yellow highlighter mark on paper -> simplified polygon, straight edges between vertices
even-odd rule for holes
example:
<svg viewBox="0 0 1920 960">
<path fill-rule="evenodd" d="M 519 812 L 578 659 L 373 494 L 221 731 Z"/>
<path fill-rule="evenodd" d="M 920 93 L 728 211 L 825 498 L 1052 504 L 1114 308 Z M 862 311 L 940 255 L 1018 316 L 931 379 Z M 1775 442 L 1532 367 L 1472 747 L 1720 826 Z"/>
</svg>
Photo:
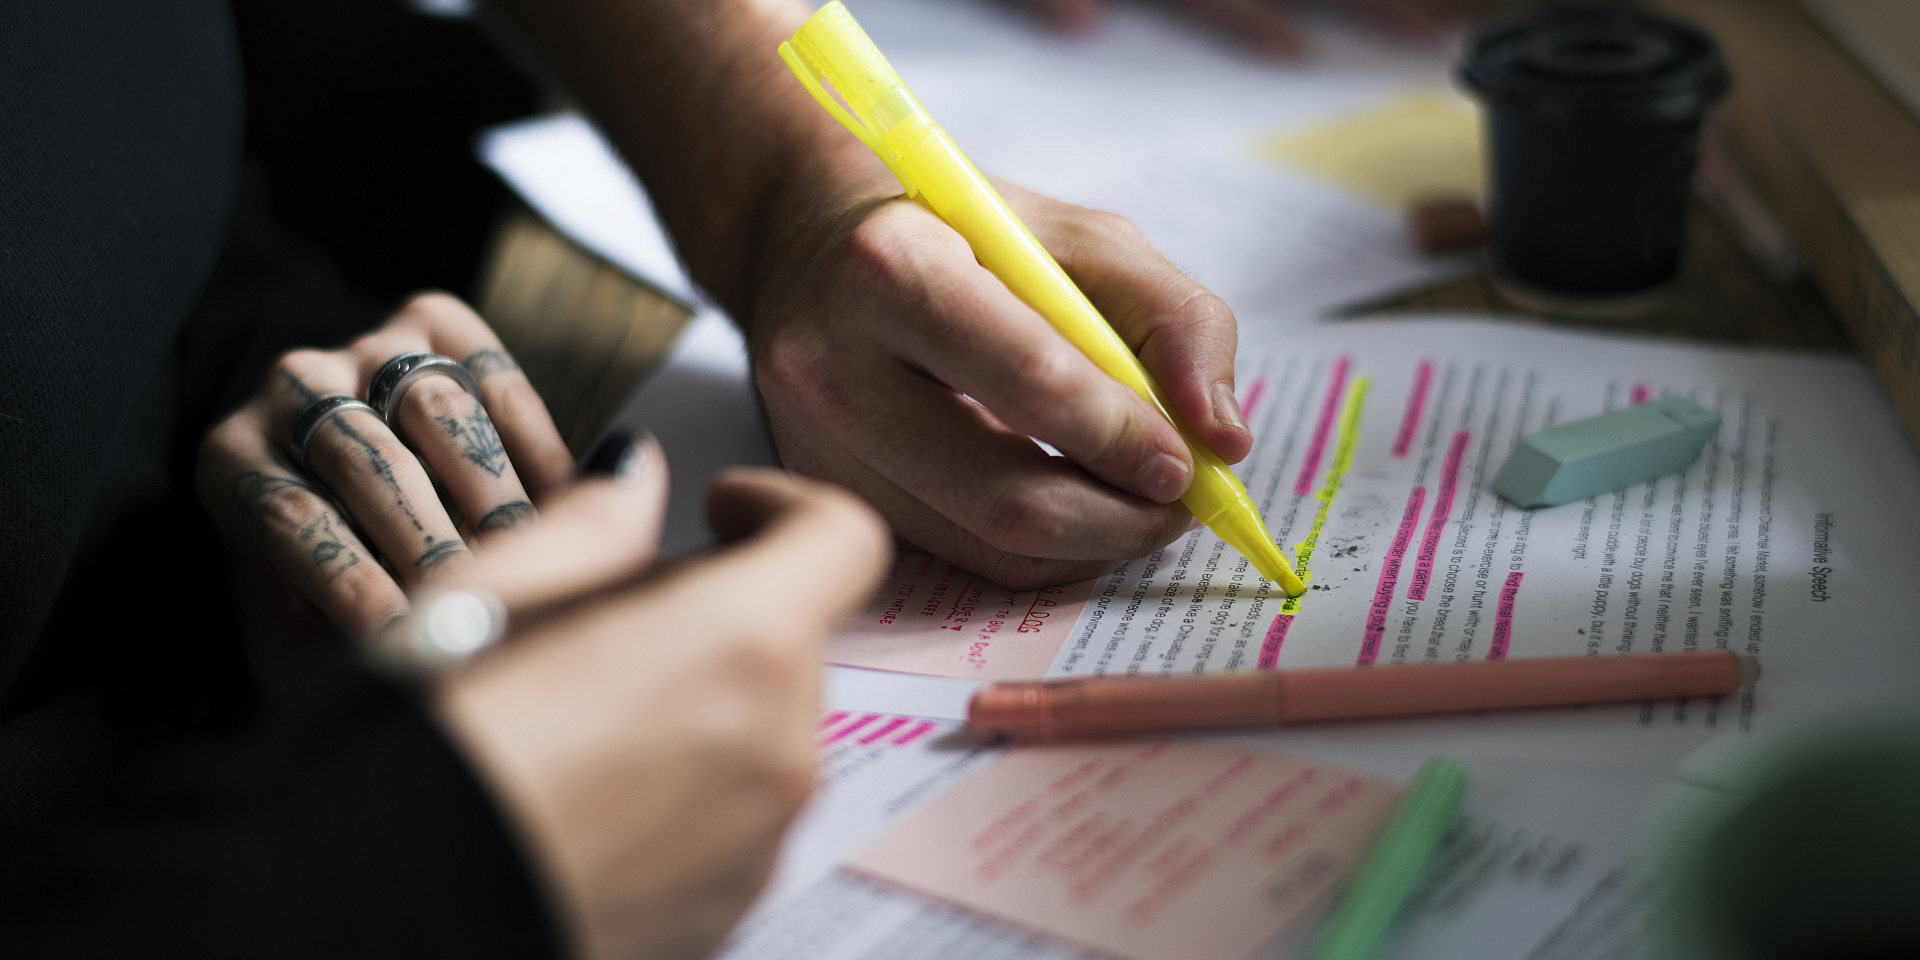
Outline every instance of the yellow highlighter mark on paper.
<svg viewBox="0 0 1920 960">
<path fill-rule="evenodd" d="M 1370 378 L 1355 379 L 1340 419 L 1339 438 L 1323 486 L 1316 495 L 1320 506 L 1305 538 L 1296 548 L 1296 571 L 1303 581 L 1312 582 L 1311 561 L 1343 479 L 1351 464 L 1367 393 L 1370 386 Z M 1281 606 L 1281 613 L 1287 615 L 1298 614 L 1305 595 L 1286 599 Z"/>
<path fill-rule="evenodd" d="M 1257 149 L 1262 158 L 1327 181 L 1391 209 L 1400 210 L 1417 201 L 1432 198 L 1479 198 L 1484 190 L 1480 115 L 1471 104 L 1450 96 L 1422 92 L 1323 123 L 1261 140 Z"/>
</svg>

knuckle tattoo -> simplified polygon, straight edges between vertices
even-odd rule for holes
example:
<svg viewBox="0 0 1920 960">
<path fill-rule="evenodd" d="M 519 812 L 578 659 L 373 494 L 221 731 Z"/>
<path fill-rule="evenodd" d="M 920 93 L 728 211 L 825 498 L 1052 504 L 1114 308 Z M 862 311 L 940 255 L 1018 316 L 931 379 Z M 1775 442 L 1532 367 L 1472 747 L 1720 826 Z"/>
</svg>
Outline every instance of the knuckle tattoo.
<svg viewBox="0 0 1920 960">
<path fill-rule="evenodd" d="M 503 349 L 485 348 L 469 354 L 462 362 L 478 382 L 495 373 L 520 371 L 517 364 Z"/>
<path fill-rule="evenodd" d="M 478 532 L 490 532 L 516 526 L 533 518 L 535 514 L 533 506 L 526 501 L 516 500 L 501 505 L 491 510 L 480 519 L 476 525 Z"/>
<path fill-rule="evenodd" d="M 476 404 L 471 414 L 466 417 L 434 415 L 433 419 L 451 440 L 459 444 L 461 457 L 495 478 L 501 478 L 509 464 L 500 436 L 485 411 Z"/>
<path fill-rule="evenodd" d="M 415 558 L 413 562 L 417 573 L 424 575 L 456 557 L 467 553 L 465 544 L 458 539 L 438 540 L 430 535 L 424 538 L 425 547 Z"/>
<path fill-rule="evenodd" d="M 295 392 L 301 399 L 303 403 L 311 403 L 321 398 L 321 394 L 310 387 L 292 369 L 297 365 L 304 365 L 303 360 L 311 355 L 312 351 L 295 351 L 282 356 L 274 368 L 275 373 L 283 385 Z"/>
</svg>

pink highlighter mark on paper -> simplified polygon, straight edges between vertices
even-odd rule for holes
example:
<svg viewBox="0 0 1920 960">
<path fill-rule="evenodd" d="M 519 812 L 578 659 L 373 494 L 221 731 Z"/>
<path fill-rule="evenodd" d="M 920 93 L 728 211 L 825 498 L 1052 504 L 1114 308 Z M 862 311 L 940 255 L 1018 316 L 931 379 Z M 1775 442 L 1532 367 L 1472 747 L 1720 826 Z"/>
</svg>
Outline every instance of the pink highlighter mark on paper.
<svg viewBox="0 0 1920 960">
<path fill-rule="evenodd" d="M 859 738 L 857 742 L 862 745 L 868 745 L 893 733 L 910 722 L 910 718 L 903 716 L 895 716 L 879 727 Z"/>
<path fill-rule="evenodd" d="M 923 737 L 937 728 L 937 724 L 931 721 L 923 720 L 892 741 L 893 745 L 897 747 L 907 746 Z"/>
<path fill-rule="evenodd" d="M 1265 378 L 1257 379 L 1248 390 L 1243 401 L 1238 401 L 1243 418 L 1249 416 L 1256 407 L 1264 392 L 1266 384 Z"/>
<path fill-rule="evenodd" d="M 1307 450 L 1305 459 L 1294 486 L 1295 496 L 1308 496 L 1312 491 L 1314 478 L 1318 470 L 1344 390 L 1350 359 L 1342 355 L 1334 361 L 1329 378 L 1329 386 Z"/>
<path fill-rule="evenodd" d="M 1417 432 L 1431 382 L 1433 364 L 1423 360 L 1417 367 L 1412 388 L 1401 424 L 1391 449 L 1391 455 L 1395 458 L 1405 458 Z"/>
<path fill-rule="evenodd" d="M 1426 491 L 1424 487 L 1415 487 L 1409 497 L 1403 516 L 1384 562 L 1363 633 L 1363 644 L 1355 666 L 1372 666 L 1376 662 L 1386 625 L 1388 611 L 1405 554 L 1413 538 Z"/>
<path fill-rule="evenodd" d="M 1411 600 L 1424 601 L 1431 581 L 1437 549 L 1445 528 L 1457 487 L 1458 475 L 1469 439 L 1469 432 L 1459 431 L 1454 434 L 1443 465 L 1442 475 L 1429 521 L 1416 561 L 1408 596 Z"/>
<path fill-rule="evenodd" d="M 914 814 L 850 862 L 852 868 L 986 914 L 1129 960 L 1242 960 L 1339 889 L 1363 856 L 1399 794 L 1394 785 L 1354 771 L 1275 753 L 1188 742 L 1030 747 L 1017 750 Z"/>
<path fill-rule="evenodd" d="M 1513 616 L 1517 594 L 1524 576 L 1522 572 L 1514 571 L 1506 577 L 1499 598 L 1488 656 L 1488 660 L 1504 660 L 1507 656 L 1511 644 Z"/>
<path fill-rule="evenodd" d="M 1281 614 L 1276 617 L 1267 630 L 1258 658 L 1257 665 L 1260 670 L 1276 670 L 1281 649 L 1294 618 L 1292 614 Z"/>
<path fill-rule="evenodd" d="M 822 746 L 832 745 L 852 734 L 876 720 L 880 718 L 881 714 L 865 714 L 847 725 L 832 733 L 822 742 Z"/>
</svg>

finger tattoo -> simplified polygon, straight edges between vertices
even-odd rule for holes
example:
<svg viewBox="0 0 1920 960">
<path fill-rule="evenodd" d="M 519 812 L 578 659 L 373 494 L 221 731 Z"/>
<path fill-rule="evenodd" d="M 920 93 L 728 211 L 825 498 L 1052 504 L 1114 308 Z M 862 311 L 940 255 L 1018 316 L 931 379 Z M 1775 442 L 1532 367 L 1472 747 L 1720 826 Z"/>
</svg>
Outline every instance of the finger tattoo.
<svg viewBox="0 0 1920 960">
<path fill-rule="evenodd" d="M 477 524 L 478 532 L 488 532 L 507 528 L 518 525 L 534 516 L 534 507 L 526 501 L 511 501 L 495 508 L 482 517 Z"/>
<path fill-rule="evenodd" d="M 390 462 L 379 453 L 378 449 L 348 424 L 343 416 L 336 415 L 329 418 L 327 422 L 338 430 L 361 449 L 367 458 L 370 467 L 386 486 L 393 497 L 393 501 L 416 531 L 424 530 L 423 526 L 415 515 Z"/>
<path fill-rule="evenodd" d="M 473 352 L 466 357 L 463 363 L 476 380 L 481 380 L 494 373 L 516 371 L 520 369 L 513 359 L 501 349 L 485 348 Z"/>
<path fill-rule="evenodd" d="M 267 474 L 260 471 L 246 471 L 236 477 L 232 496 L 237 524 L 246 536 L 262 547 L 267 547 L 273 499 L 292 490 L 299 490 L 318 498 L 320 494 L 306 483 L 293 477 Z M 325 576 L 326 582 L 331 582 L 343 573 L 361 562 L 360 554 L 337 531 L 330 511 L 325 510 L 293 531 L 295 539 L 306 547 L 309 559 Z"/>
<path fill-rule="evenodd" d="M 424 575 L 456 556 L 465 552 L 465 544 L 458 539 L 437 541 L 430 536 L 426 538 L 427 548 L 413 561 L 417 572 Z"/>
<path fill-rule="evenodd" d="M 360 562 L 357 552 L 342 540 L 334 528 L 331 517 L 323 515 L 298 533 L 299 540 L 308 547 L 310 560 L 326 574 L 326 581 L 330 583 L 342 574 Z"/>
<path fill-rule="evenodd" d="M 463 458 L 486 471 L 495 478 L 501 477 L 507 465 L 507 458 L 500 437 L 482 408 L 477 408 L 463 423 L 458 417 L 435 416 L 435 422 L 443 428 L 449 437 L 461 442 Z"/>
<path fill-rule="evenodd" d="M 320 399 L 320 395 L 305 384 L 298 378 L 284 368 L 275 368 L 284 383 L 301 396 L 303 402 L 310 403 Z"/>
</svg>

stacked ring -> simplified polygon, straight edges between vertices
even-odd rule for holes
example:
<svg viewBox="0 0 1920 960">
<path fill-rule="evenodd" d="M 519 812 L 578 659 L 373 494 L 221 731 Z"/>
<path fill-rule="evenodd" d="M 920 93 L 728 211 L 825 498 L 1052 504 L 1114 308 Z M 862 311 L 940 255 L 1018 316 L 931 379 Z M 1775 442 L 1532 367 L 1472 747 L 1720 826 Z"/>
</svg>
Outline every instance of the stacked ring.
<svg viewBox="0 0 1920 960">
<path fill-rule="evenodd" d="M 290 435 L 291 445 L 303 470 L 307 464 L 309 448 L 314 435 L 322 424 L 333 417 L 349 409 L 363 410 L 375 416 L 380 416 L 379 411 L 369 404 L 345 395 L 334 395 L 321 398 L 308 404 L 296 417 Z"/>
<path fill-rule="evenodd" d="M 388 425 L 392 426 L 405 393 L 420 378 L 430 375 L 446 376 L 456 381 L 470 396 L 479 397 L 479 389 L 476 380 L 464 366 L 451 358 L 425 351 L 400 354 L 386 361 L 374 375 L 369 386 L 368 403 Z"/>
</svg>

